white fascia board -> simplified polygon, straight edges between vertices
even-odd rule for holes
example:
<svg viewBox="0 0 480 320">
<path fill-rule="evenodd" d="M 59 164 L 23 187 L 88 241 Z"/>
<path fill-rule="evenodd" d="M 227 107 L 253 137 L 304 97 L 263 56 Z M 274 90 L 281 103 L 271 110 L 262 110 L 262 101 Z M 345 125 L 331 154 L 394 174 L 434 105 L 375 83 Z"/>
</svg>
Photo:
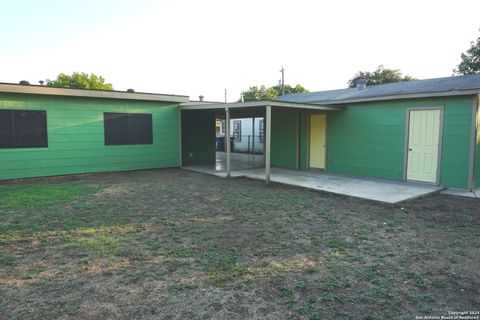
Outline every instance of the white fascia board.
<svg viewBox="0 0 480 320">
<path fill-rule="evenodd" d="M 343 109 L 341 107 L 331 106 L 326 106 L 315 104 L 293 103 L 289 102 L 273 101 L 252 101 L 250 102 L 224 103 L 206 104 L 182 104 L 180 108 L 183 110 L 197 110 L 230 109 L 245 108 L 264 107 L 268 106 L 277 107 L 289 108 L 302 109 L 319 110 L 334 111 L 339 111 Z"/>
<path fill-rule="evenodd" d="M 190 101 L 188 96 L 169 95 L 146 93 L 134 93 L 118 91 L 100 90 L 75 89 L 65 88 L 59 88 L 43 86 L 33 85 L 3 84 L 0 84 L 0 92 L 5 93 L 32 94 L 40 95 L 61 96 L 81 97 L 92 98 L 114 99 L 127 100 L 135 100 L 182 103 Z"/>
</svg>

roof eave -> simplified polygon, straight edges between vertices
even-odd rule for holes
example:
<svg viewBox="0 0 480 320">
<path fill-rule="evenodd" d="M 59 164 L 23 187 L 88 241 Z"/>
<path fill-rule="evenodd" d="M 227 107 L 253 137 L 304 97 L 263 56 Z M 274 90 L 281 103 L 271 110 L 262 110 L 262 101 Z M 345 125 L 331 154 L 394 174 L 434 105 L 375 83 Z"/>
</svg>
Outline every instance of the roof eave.
<svg viewBox="0 0 480 320">
<path fill-rule="evenodd" d="M 343 108 L 336 106 L 325 106 L 320 104 L 308 103 L 302 103 L 288 102 L 268 100 L 269 101 L 257 101 L 245 102 L 225 103 L 201 104 L 181 104 L 181 110 L 203 110 L 226 109 L 247 108 L 264 107 L 269 106 L 283 108 L 305 109 L 314 110 L 335 111 L 339 111 Z"/>
<path fill-rule="evenodd" d="M 2 83 L 0 86 L 0 93 L 31 94 L 53 96 L 85 97 L 88 98 L 114 99 L 133 100 L 168 102 L 182 103 L 190 101 L 188 96 L 170 95 L 146 93 L 134 93 L 119 91 L 74 89 L 68 88 L 59 88 L 43 86 L 10 84 Z"/>
<path fill-rule="evenodd" d="M 319 101 L 318 104 L 327 105 L 341 105 L 351 103 L 370 102 L 374 101 L 397 100 L 403 99 L 422 98 L 442 97 L 451 96 L 459 96 L 479 94 L 480 93 L 480 89 L 475 89 L 473 90 L 462 90 L 439 92 L 434 92 L 411 94 L 403 94 L 382 96 L 361 98 L 355 99 L 350 99 L 323 101 Z M 318 102 L 310 102 L 315 104 Z"/>
</svg>

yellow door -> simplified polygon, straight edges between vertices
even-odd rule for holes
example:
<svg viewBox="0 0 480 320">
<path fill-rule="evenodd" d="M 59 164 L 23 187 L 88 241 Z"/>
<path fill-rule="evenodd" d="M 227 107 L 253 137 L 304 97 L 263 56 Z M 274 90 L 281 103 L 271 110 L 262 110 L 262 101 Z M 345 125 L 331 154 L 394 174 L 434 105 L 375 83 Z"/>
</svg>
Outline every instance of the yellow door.
<svg viewBox="0 0 480 320">
<path fill-rule="evenodd" d="M 411 180 L 436 183 L 437 179 L 439 143 L 441 110 L 411 110 L 409 116 L 408 154 L 407 171 L 407 179 Z"/>
<path fill-rule="evenodd" d="M 311 115 L 310 122 L 310 168 L 316 168 L 325 169 L 326 142 L 326 115 Z"/>
</svg>

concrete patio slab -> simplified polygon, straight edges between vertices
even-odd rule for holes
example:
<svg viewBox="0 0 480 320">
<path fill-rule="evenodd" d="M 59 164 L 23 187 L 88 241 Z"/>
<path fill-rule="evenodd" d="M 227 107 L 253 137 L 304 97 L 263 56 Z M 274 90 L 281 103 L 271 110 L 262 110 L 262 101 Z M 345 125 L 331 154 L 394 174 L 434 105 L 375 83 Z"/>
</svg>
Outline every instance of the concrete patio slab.
<svg viewBox="0 0 480 320">
<path fill-rule="evenodd" d="M 480 189 L 476 189 L 472 191 L 465 190 L 461 189 L 451 189 L 449 188 L 441 192 L 443 194 L 457 196 L 471 198 L 480 198 Z"/>
<path fill-rule="evenodd" d="M 420 183 L 402 182 L 369 178 L 352 177 L 336 175 L 312 171 L 306 171 L 272 168 L 271 181 L 310 189 L 372 200 L 389 203 L 393 204 L 421 197 L 438 192 L 445 189 L 443 187 Z M 253 179 L 264 180 L 264 172 L 260 170 L 249 170 L 232 172 L 232 177 L 245 177 Z"/>
<path fill-rule="evenodd" d="M 246 170 L 264 167 L 264 155 L 252 154 L 232 153 L 232 159 L 231 163 L 232 171 Z M 222 177 L 226 177 L 226 152 L 216 152 L 216 162 L 211 164 L 197 165 L 189 166 L 185 166 L 182 168 L 192 171 L 200 172 Z"/>
<path fill-rule="evenodd" d="M 272 168 L 270 180 L 274 182 L 306 188 L 314 190 L 328 192 L 383 202 L 393 204 L 425 196 L 445 190 L 444 187 L 429 184 L 378 179 L 362 177 L 345 176 L 326 173 L 322 171 L 306 170 L 297 170 L 277 168 Z M 263 155 L 256 155 L 232 153 L 232 160 L 231 164 L 232 168 L 231 177 L 243 177 L 260 180 L 265 180 L 264 160 Z M 221 177 L 226 177 L 226 154 L 223 152 L 216 152 L 216 164 L 188 166 L 182 168 L 184 169 L 209 174 Z"/>
<path fill-rule="evenodd" d="M 408 182 L 399 182 L 387 180 L 353 177 L 342 176 L 313 171 L 292 170 L 288 169 L 272 168 L 271 177 L 271 181 L 284 184 L 306 188 L 314 190 L 327 192 L 383 202 L 393 204 L 402 202 L 425 196 L 442 191 L 443 187 L 425 184 Z M 232 171 L 232 177 L 244 177 L 252 179 L 261 180 L 265 179 L 264 171 L 261 167 L 256 169 L 242 170 Z M 184 169 L 210 174 L 221 177 L 226 177 L 226 173 L 200 167 L 185 167 Z"/>
</svg>

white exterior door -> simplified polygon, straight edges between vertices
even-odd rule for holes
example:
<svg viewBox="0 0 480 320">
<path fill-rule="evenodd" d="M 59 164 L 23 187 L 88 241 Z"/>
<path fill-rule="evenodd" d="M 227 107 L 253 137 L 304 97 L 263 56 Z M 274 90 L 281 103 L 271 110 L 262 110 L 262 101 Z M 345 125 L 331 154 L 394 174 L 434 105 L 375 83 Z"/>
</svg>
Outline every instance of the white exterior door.
<svg viewBox="0 0 480 320">
<path fill-rule="evenodd" d="M 409 111 L 408 157 L 407 168 L 407 180 L 411 180 L 418 181 L 436 183 L 437 181 L 438 162 L 440 129 L 441 109 L 430 109 L 428 110 L 413 110 Z"/>
</svg>

